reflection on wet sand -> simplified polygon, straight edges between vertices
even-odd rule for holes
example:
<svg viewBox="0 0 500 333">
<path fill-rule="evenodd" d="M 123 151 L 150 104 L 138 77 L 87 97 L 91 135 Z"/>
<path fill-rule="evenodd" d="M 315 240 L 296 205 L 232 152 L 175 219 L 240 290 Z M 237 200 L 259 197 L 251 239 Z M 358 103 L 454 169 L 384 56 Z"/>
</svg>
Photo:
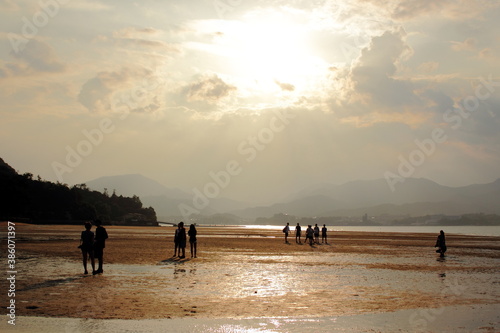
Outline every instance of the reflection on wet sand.
<svg viewBox="0 0 500 333">
<path fill-rule="evenodd" d="M 48 232 L 49 226 L 19 226 L 19 232 L 23 239 L 18 245 L 19 254 L 18 311 L 19 316 L 32 316 L 116 319 L 213 318 L 315 318 L 324 323 L 343 316 L 371 313 L 387 313 L 396 311 L 457 306 L 491 306 L 500 303 L 499 282 L 498 278 L 500 253 L 499 238 L 458 236 L 448 235 L 448 251 L 446 257 L 439 260 L 433 250 L 434 234 L 377 234 L 338 232 L 330 241 L 329 245 L 286 245 L 278 231 L 231 228 L 199 228 L 199 258 L 181 259 L 172 256 L 172 231 L 168 228 L 119 228 L 107 227 L 110 237 L 105 260 L 108 264 L 104 275 L 82 277 L 79 253 L 74 250 L 79 228 L 63 227 L 45 240 L 39 240 L 38 231 Z M 82 289 L 90 295 L 101 293 L 106 297 L 81 302 Z M 417 314 L 413 323 L 422 324 L 426 319 L 417 312 L 411 312 Z M 282 328 L 292 324 L 283 319 L 277 319 Z M 410 318 L 402 318 L 407 326 Z M 226 237 L 234 233 L 239 237 Z"/>
</svg>

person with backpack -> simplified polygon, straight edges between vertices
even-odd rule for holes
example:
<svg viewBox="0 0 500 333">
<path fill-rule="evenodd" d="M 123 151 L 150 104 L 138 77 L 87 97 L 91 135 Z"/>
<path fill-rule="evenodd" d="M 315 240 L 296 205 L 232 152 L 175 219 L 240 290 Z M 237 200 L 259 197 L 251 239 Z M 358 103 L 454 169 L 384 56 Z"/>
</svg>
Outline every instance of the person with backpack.
<svg viewBox="0 0 500 333">
<path fill-rule="evenodd" d="M 284 230 L 282 230 L 285 235 L 285 244 L 286 244 L 290 243 L 288 241 L 288 235 L 290 230 L 289 225 L 289 223 L 287 223 L 285 227 L 282 229 Z"/>
</svg>

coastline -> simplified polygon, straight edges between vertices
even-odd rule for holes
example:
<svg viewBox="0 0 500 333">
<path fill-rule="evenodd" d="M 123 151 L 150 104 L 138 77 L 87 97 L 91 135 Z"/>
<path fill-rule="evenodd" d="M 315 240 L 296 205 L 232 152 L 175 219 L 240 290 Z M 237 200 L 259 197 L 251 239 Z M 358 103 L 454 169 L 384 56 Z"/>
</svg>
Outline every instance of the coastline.
<svg viewBox="0 0 500 333">
<path fill-rule="evenodd" d="M 16 314 L 20 319 L 37 317 L 60 318 L 92 318 L 98 320 L 154 320 L 175 319 L 218 320 L 258 318 L 303 318 L 325 322 L 326 318 L 394 313 L 405 310 L 414 313 L 420 309 L 434 309 L 460 307 L 497 307 L 500 302 L 499 281 L 500 237 L 448 235 L 448 252 L 445 260 L 440 260 L 434 250 L 435 234 L 415 233 L 373 233 L 338 231 L 331 234 L 329 244 L 311 246 L 295 244 L 294 237 L 289 237 L 290 244 L 284 244 L 282 230 L 230 227 L 198 227 L 198 258 L 173 259 L 173 227 L 128 227 L 106 226 L 110 235 L 105 252 L 105 271 L 103 275 L 84 276 L 79 252 L 76 247 L 82 228 L 77 226 L 42 226 L 17 224 L 18 277 L 16 299 L 19 305 Z M 494 328 L 498 328 L 498 317 L 491 319 Z"/>
</svg>

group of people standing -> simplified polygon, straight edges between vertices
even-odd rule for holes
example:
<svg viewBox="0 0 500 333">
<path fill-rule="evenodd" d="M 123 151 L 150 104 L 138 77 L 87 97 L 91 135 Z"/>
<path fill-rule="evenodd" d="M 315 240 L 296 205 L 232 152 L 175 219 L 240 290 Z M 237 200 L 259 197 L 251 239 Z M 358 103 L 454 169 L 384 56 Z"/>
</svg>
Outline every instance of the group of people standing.
<svg viewBox="0 0 500 333">
<path fill-rule="evenodd" d="M 320 233 L 320 229 L 316 223 L 314 229 L 310 224 L 307 228 L 305 234 L 306 238 L 304 243 L 309 242 L 310 245 L 316 244 L 320 244 L 319 239 Z M 295 228 L 295 240 L 297 244 L 302 244 L 301 240 L 302 234 L 302 228 L 298 222 Z M 324 223 L 321 229 L 321 243 L 328 244 L 327 239 L 327 229 Z M 289 244 L 288 240 L 288 236 L 290 229 L 289 223 L 287 223 L 283 230 L 285 237 L 285 243 Z"/>
<path fill-rule="evenodd" d="M 92 222 L 85 222 L 85 230 L 81 232 L 80 245 L 77 247 L 81 249 L 84 269 L 84 274 L 88 274 L 87 265 L 88 257 L 90 259 L 92 270 L 93 275 L 103 273 L 103 253 L 105 246 L 105 241 L 108 237 L 106 229 L 102 226 L 102 222 L 99 220 L 95 220 L 94 224 L 96 227 L 95 235 L 91 230 L 92 226 Z M 95 259 L 99 260 L 98 261 L 98 270 L 95 269 Z"/>
<path fill-rule="evenodd" d="M 187 241 L 186 233 L 186 229 L 184 227 L 184 222 L 179 222 L 178 227 L 175 232 L 174 237 L 174 257 L 178 257 L 181 259 L 185 258 L 185 250 Z M 189 240 L 191 253 L 191 258 L 197 258 L 197 231 L 195 225 L 191 224 L 189 229 L 187 233 L 187 236 L 189 236 Z"/>
<path fill-rule="evenodd" d="M 77 247 L 81 249 L 84 269 L 84 274 L 88 274 L 87 265 L 88 258 L 90 258 L 93 275 L 103 273 L 103 251 L 105 247 L 105 241 L 108 237 L 107 231 L 102 225 L 100 219 L 93 222 L 96 227 L 95 234 L 91 231 L 92 222 L 85 222 L 85 230 L 81 232 L 80 245 Z M 187 234 L 184 226 L 184 222 L 180 222 L 178 225 L 174 235 L 174 257 L 185 258 L 185 250 L 187 242 L 187 236 L 189 236 L 191 258 L 197 258 L 197 231 L 195 225 L 191 224 Z M 316 223 L 314 228 L 309 224 L 306 230 L 304 243 L 310 242 L 308 245 L 319 244 L 320 229 Z M 442 258 L 447 249 L 446 245 L 444 232 L 441 230 L 436 242 L 437 251 Z M 295 228 L 295 239 L 296 243 L 301 244 L 302 228 L 298 222 Z M 321 243 L 328 244 L 327 239 L 327 229 L 325 223 L 321 229 Z M 283 229 L 285 236 L 285 243 L 289 245 L 288 238 L 290 231 L 289 222 Z M 98 259 L 98 270 L 95 269 L 95 259 Z"/>
</svg>

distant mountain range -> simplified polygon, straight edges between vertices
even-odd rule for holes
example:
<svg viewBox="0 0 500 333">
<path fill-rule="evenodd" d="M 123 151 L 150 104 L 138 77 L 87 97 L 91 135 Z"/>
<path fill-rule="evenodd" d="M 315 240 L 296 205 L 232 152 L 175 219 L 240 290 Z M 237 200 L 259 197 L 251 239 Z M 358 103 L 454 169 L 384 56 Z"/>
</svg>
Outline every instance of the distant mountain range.
<svg viewBox="0 0 500 333">
<path fill-rule="evenodd" d="M 370 215 L 408 215 L 415 216 L 422 215 L 441 214 L 456 215 L 470 213 L 500 213 L 500 179 L 488 184 L 480 184 L 461 187 L 447 187 L 426 179 L 407 178 L 404 182 L 397 185 L 396 190 L 392 191 L 384 179 L 356 181 L 349 182 L 341 185 L 324 185 L 311 190 L 299 192 L 289 201 L 265 207 L 254 207 L 232 212 L 234 214 L 244 217 L 267 217 L 280 212 L 298 216 L 360 216 L 366 213 Z"/>
<path fill-rule="evenodd" d="M 200 211 L 201 215 L 225 214 L 245 219 L 255 219 L 261 217 L 271 217 L 279 212 L 300 217 L 348 216 L 377 215 L 400 215 L 417 216 L 437 214 L 457 215 L 471 213 L 500 214 L 500 179 L 488 184 L 477 184 L 460 187 L 450 187 L 441 185 L 427 179 L 409 178 L 395 186 L 395 191 L 391 191 L 385 179 L 351 181 L 341 185 L 323 184 L 311 189 L 301 191 L 293 195 L 285 202 L 255 207 L 225 198 L 215 198 L 210 200 L 210 204 Z M 180 216 L 179 204 L 193 206 L 193 194 L 174 188 L 168 188 L 155 181 L 141 175 L 136 174 L 100 178 L 86 183 L 89 188 L 100 191 L 106 188 L 110 193 L 114 190 L 120 195 L 138 195 L 145 206 L 153 206 L 160 220 L 164 217 Z"/>
<path fill-rule="evenodd" d="M 102 192 L 105 188 L 111 194 L 115 191 L 117 195 L 123 195 L 128 196 L 135 195 L 139 196 L 143 204 L 155 208 L 158 218 L 174 217 L 178 218 L 182 215 L 178 205 L 184 205 L 193 207 L 193 198 L 194 194 L 185 192 L 177 188 L 170 188 L 161 184 L 156 181 L 139 174 L 125 174 L 127 175 L 110 176 L 102 177 L 85 183 L 91 189 Z M 199 214 L 206 215 L 211 215 L 249 207 L 247 204 L 224 198 L 210 199 L 210 203 L 206 208 L 199 210 Z"/>
<path fill-rule="evenodd" d="M 86 182 L 88 187 L 101 192 L 106 188 L 110 195 L 115 190 L 117 195 L 124 195 L 129 196 L 136 195 L 142 198 L 148 196 L 165 196 L 171 198 L 189 199 L 189 194 L 182 191 L 176 188 L 168 188 L 154 180 L 151 179 L 140 174 L 128 174 L 126 175 L 110 176 L 102 177 Z"/>
</svg>

